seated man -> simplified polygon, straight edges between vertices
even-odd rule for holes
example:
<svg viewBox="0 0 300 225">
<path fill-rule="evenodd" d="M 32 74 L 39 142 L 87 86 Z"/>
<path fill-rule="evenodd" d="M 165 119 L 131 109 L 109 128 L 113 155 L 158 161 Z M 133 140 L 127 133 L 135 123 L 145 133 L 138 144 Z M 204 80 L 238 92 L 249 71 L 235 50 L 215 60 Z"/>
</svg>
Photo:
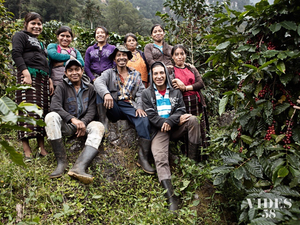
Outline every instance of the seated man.
<svg viewBox="0 0 300 225">
<path fill-rule="evenodd" d="M 127 62 L 132 58 L 132 53 L 128 49 L 121 45 L 117 47 L 109 57 L 109 58 L 115 62 L 116 66 L 103 72 L 101 76 L 96 79 L 94 83 L 95 89 L 99 96 L 100 101 L 96 103 L 106 109 L 105 113 L 110 121 L 115 122 L 122 119 L 126 119 L 133 123 L 139 137 L 139 144 L 140 148 L 138 154 L 139 155 L 137 165 L 142 167 L 144 171 L 150 174 L 154 174 L 156 170 L 151 167 L 148 161 L 148 156 L 150 152 L 151 143 L 150 136 L 150 125 L 146 114 L 142 108 L 141 92 L 145 89 L 141 79 L 140 73 L 136 70 L 132 70 L 126 66 Z"/>
<path fill-rule="evenodd" d="M 171 175 L 168 156 L 169 156 L 169 143 L 170 139 L 177 139 L 188 133 L 189 143 L 189 157 L 195 159 L 197 153 L 197 149 L 201 139 L 200 125 L 198 121 L 198 118 L 189 114 L 185 114 L 186 112 L 184 101 L 180 90 L 173 89 L 170 80 L 166 67 L 162 62 L 155 62 L 151 67 L 150 86 L 142 92 L 143 107 L 148 116 L 148 118 L 152 126 L 152 143 L 151 148 L 155 162 L 159 180 L 164 188 L 167 189 L 166 196 L 168 198 L 170 206 L 169 207 L 170 210 L 178 210 L 178 203 L 177 199 L 174 195 L 171 179 Z"/>
<path fill-rule="evenodd" d="M 101 142 L 104 132 L 104 127 L 100 122 L 92 121 L 96 114 L 96 93 L 87 76 L 82 74 L 84 71 L 79 61 L 75 59 L 69 59 L 65 65 L 65 73 L 64 80 L 57 86 L 53 97 L 52 97 L 50 109 L 52 111 L 46 115 L 45 119 L 46 125 L 45 129 L 55 155 L 57 162 L 57 168 L 50 176 L 50 178 L 56 178 L 62 176 L 67 165 L 66 151 L 62 139 L 62 135 L 69 136 L 75 135 L 79 137 L 87 135 L 85 146 L 79 157 L 68 174 L 69 175 L 78 179 L 83 183 L 88 184 L 93 181 L 93 176 L 84 172 L 93 159 L 98 153 L 98 148 Z"/>
</svg>

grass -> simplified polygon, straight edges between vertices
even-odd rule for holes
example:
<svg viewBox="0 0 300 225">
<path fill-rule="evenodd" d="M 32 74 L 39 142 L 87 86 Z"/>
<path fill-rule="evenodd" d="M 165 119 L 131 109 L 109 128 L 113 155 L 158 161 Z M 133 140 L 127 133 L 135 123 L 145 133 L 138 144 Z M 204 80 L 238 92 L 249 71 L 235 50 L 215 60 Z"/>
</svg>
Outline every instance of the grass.
<svg viewBox="0 0 300 225">
<path fill-rule="evenodd" d="M 56 163 L 50 147 L 47 143 L 46 150 L 51 153 L 46 158 L 36 158 L 25 167 L 18 166 L 10 161 L 8 153 L 1 149 L 0 154 L 1 163 L 0 172 L 0 224 L 7 224 L 136 224 L 232 224 L 226 212 L 224 212 L 223 204 L 219 194 L 215 194 L 215 190 L 210 183 L 209 164 L 196 165 L 184 156 L 175 161 L 172 178 L 177 195 L 181 195 L 182 203 L 176 215 L 167 210 L 167 203 L 164 197 L 164 191 L 161 187 L 156 176 L 147 175 L 140 169 L 132 164 L 126 167 L 103 163 L 99 163 L 101 154 L 94 161 L 88 171 L 96 177 L 91 185 L 85 185 L 69 177 L 66 172 L 61 178 L 49 179 L 48 175 L 55 169 Z M 11 143 L 21 152 L 21 144 L 15 139 L 16 133 L 4 134 L 5 137 L 11 137 Z M 78 156 L 79 152 L 68 152 L 69 168 Z M 108 166 L 113 168 L 113 179 L 107 179 L 108 175 L 106 174 Z M 103 150 L 113 147 L 106 143 Z M 29 142 L 34 147 L 34 141 Z"/>
</svg>

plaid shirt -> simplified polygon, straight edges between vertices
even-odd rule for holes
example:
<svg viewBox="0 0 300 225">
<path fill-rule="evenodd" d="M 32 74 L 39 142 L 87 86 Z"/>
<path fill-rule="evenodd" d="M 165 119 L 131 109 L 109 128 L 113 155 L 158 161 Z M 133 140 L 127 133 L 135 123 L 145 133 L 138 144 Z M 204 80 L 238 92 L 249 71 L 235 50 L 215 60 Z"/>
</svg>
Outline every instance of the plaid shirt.
<svg viewBox="0 0 300 225">
<path fill-rule="evenodd" d="M 140 73 L 134 70 L 130 71 L 129 71 L 128 75 L 125 79 L 119 74 L 115 77 L 117 77 L 118 95 L 118 100 L 121 100 L 129 102 L 132 104 L 133 97 L 132 96 L 132 91 L 138 82 L 139 79 L 141 79 L 140 77 Z"/>
</svg>

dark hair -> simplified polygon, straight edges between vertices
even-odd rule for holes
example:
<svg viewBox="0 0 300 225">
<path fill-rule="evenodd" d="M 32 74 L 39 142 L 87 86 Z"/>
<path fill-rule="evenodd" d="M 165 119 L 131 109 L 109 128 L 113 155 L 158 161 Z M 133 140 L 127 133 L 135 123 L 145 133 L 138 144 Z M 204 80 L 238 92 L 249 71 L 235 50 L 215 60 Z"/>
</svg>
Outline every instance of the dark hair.
<svg viewBox="0 0 300 225">
<path fill-rule="evenodd" d="M 150 33 L 151 35 L 155 27 L 159 26 L 163 31 L 165 31 L 162 25 L 158 24 L 154 24 L 156 25 L 153 25 L 151 29 L 151 33 Z"/>
<path fill-rule="evenodd" d="M 166 68 L 163 62 L 159 61 L 157 61 L 153 63 L 151 67 L 151 74 L 153 70 L 153 68 L 160 66 L 164 67 L 165 72 L 166 72 Z"/>
<path fill-rule="evenodd" d="M 134 38 L 137 42 L 137 38 L 136 35 L 135 35 L 132 33 L 127 33 L 124 37 L 124 43 L 126 43 L 128 38 L 130 37 Z"/>
<path fill-rule="evenodd" d="M 37 19 L 39 19 L 43 24 L 43 21 L 41 15 L 35 12 L 30 12 L 26 14 L 24 18 L 24 26 L 26 30 L 27 28 L 27 24 L 31 21 Z"/>
<path fill-rule="evenodd" d="M 69 32 L 72 38 L 73 38 L 73 34 L 71 28 L 67 26 L 61 26 L 58 30 L 57 28 L 56 34 L 58 37 L 61 33 L 65 32 Z"/>
<path fill-rule="evenodd" d="M 98 26 L 97 28 L 96 26 L 94 33 L 94 38 L 96 36 L 96 32 L 98 29 L 102 29 L 105 33 L 107 35 L 109 35 L 109 33 L 106 27 L 102 26 Z"/>
<path fill-rule="evenodd" d="M 187 51 L 185 47 L 181 44 L 178 44 L 174 46 L 173 47 L 171 51 L 171 53 L 172 57 L 177 49 L 182 49 L 185 53 L 186 55 L 187 53 Z"/>
</svg>

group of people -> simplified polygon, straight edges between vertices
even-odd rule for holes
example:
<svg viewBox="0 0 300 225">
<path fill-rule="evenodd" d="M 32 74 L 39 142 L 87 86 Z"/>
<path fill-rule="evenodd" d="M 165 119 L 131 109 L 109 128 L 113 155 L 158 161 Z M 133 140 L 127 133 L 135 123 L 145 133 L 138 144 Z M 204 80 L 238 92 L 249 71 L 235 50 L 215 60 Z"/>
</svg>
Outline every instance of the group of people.
<svg viewBox="0 0 300 225">
<path fill-rule="evenodd" d="M 58 43 L 49 44 L 47 48 L 37 39 L 42 31 L 42 18 L 38 13 L 30 12 L 25 17 L 24 30 L 16 33 L 12 41 L 13 47 L 12 56 L 17 68 L 17 83 L 32 85 L 32 89 L 21 90 L 16 92 L 16 103 L 24 101 L 37 104 L 44 110 L 46 127 L 33 126 L 25 123 L 21 125 L 30 128 L 31 132 L 19 131 L 18 136 L 22 142 L 25 158 L 30 160 L 32 152 L 28 142 L 29 138 L 36 138 L 40 149 L 40 157 L 48 154 L 44 146 L 44 138 L 46 133 L 57 161 L 57 168 L 50 174 L 50 178 L 62 177 L 68 164 L 62 136 L 87 136 L 84 148 L 68 174 L 86 184 L 92 183 L 94 177 L 85 171 L 96 155 L 105 132 L 108 128 L 108 121 L 115 122 L 122 119 L 128 120 L 134 125 L 139 137 L 139 145 L 137 165 L 150 175 L 157 172 L 159 180 L 166 192 L 170 210 L 178 210 L 178 200 L 173 191 L 169 161 L 169 141 L 184 138 L 188 140 L 188 147 L 185 152 L 188 157 L 198 162 L 200 157 L 199 146 L 208 147 L 207 136 L 208 126 L 204 98 L 200 91 L 204 86 L 201 76 L 194 66 L 186 63 L 187 51 L 183 45 L 170 46 L 164 40 L 165 31 L 161 25 L 154 25 L 151 30 L 151 36 L 155 42 L 146 45 L 143 52 L 137 49 L 137 38 L 132 32 L 125 35 L 123 45 L 115 46 L 108 44 L 109 33 L 105 27 L 101 26 L 95 29 L 95 37 L 96 43 L 86 50 L 84 60 L 79 51 L 70 45 L 74 37 L 70 28 L 66 26 L 60 27 L 56 33 Z M 153 155 L 156 169 L 149 163 L 149 159 Z M 39 118 L 35 113 L 29 113 L 31 117 Z"/>
</svg>

